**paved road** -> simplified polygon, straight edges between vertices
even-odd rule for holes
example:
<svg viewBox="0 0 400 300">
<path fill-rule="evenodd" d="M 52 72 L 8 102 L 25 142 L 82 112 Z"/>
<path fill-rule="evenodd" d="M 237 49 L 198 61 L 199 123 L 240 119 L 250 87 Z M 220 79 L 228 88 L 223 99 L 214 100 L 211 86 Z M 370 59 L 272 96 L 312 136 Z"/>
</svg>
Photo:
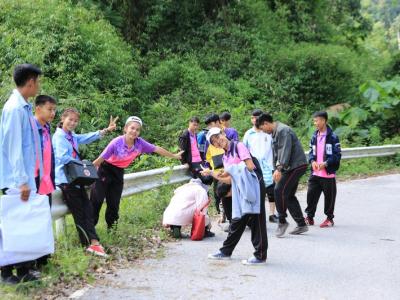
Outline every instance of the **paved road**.
<svg viewBox="0 0 400 300">
<path fill-rule="evenodd" d="M 246 231 L 234 253 L 231 261 L 216 262 L 207 260 L 207 254 L 217 251 L 226 234 L 214 227 L 217 234 L 215 238 L 199 242 L 193 242 L 189 240 L 169 244 L 165 259 L 141 261 L 131 269 L 120 270 L 116 276 L 110 276 L 107 285 L 98 285 L 88 290 L 81 299 L 253 299 L 327 299 L 400 299 L 400 174 L 340 183 L 338 193 L 334 228 L 322 229 L 317 226 L 311 227 L 309 232 L 302 236 L 286 236 L 280 240 L 273 236 L 275 225 L 268 224 L 269 243 L 268 264 L 264 266 L 244 266 L 239 262 L 252 254 L 250 232 Z M 321 199 L 316 219 L 318 223 L 323 220 L 323 199 Z M 305 193 L 299 193 L 303 210 L 305 207 Z M 290 229 L 295 225 L 292 219 Z"/>
</svg>

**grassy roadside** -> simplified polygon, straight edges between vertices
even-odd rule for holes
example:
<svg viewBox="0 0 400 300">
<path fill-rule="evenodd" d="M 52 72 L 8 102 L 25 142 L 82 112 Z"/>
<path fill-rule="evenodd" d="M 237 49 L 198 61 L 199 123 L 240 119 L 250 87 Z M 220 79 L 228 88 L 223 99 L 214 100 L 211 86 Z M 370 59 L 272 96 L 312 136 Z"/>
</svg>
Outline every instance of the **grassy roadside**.
<svg viewBox="0 0 400 300">
<path fill-rule="evenodd" d="M 104 219 L 104 207 L 101 213 L 101 217 L 97 229 L 102 243 L 110 255 L 107 259 L 95 257 L 85 253 L 79 245 L 77 234 L 70 215 L 67 219 L 67 234 L 56 241 L 56 252 L 42 274 L 43 278 L 42 282 L 21 284 L 15 287 L 0 286 L 0 299 L 58 299 L 64 297 L 68 297 L 71 291 L 101 278 L 107 273 L 112 273 L 118 268 L 131 265 L 137 259 L 151 256 L 153 257 L 162 254 L 162 242 L 168 239 L 167 233 L 162 228 L 160 222 L 163 211 L 169 202 L 175 186 L 169 186 L 130 197 L 121 201 L 120 222 L 117 228 L 108 233 Z M 400 172 L 400 154 L 393 157 L 385 158 L 371 158 L 348 160 L 343 160 L 338 177 L 339 181 L 383 174 Z M 308 175 L 302 178 L 302 186 L 306 185 Z"/>
<path fill-rule="evenodd" d="M 146 257 L 152 257 L 162 254 L 162 242 L 169 237 L 161 226 L 160 221 L 162 214 L 170 199 L 175 186 L 168 186 L 124 199 L 121 203 L 119 226 L 108 233 L 104 217 L 104 209 L 102 209 L 99 223 L 96 228 L 102 243 L 109 254 L 109 258 L 101 258 L 86 254 L 80 246 L 77 233 L 71 215 L 67 216 L 66 235 L 56 240 L 56 252 L 42 273 L 42 280 L 39 282 L 18 284 L 18 286 L 8 286 L 0 285 L 0 299 L 58 299 L 64 297 L 68 297 L 72 290 L 103 277 L 107 273 L 112 273 L 117 268 L 127 266 L 134 260 Z"/>
</svg>

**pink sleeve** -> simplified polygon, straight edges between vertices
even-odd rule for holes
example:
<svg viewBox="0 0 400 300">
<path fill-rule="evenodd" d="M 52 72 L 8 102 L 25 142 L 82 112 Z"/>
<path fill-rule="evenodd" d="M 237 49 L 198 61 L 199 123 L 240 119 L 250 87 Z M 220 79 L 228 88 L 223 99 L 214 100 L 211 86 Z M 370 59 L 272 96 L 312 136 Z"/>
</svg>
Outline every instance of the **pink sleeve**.
<svg viewBox="0 0 400 300">
<path fill-rule="evenodd" d="M 115 139 L 111 141 L 103 151 L 100 156 L 105 160 L 110 159 L 114 152 L 116 141 Z"/>
<path fill-rule="evenodd" d="M 251 159 L 251 156 L 249 151 L 246 147 L 242 142 L 239 142 L 237 145 L 237 150 L 239 157 L 242 161 L 244 161 L 248 159 Z"/>
</svg>

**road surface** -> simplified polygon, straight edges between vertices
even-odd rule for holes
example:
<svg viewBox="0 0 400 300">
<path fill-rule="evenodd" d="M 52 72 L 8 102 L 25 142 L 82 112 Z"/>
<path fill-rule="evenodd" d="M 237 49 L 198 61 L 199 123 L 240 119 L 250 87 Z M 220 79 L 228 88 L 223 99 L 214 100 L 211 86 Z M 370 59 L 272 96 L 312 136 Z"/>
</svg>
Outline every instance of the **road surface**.
<svg viewBox="0 0 400 300">
<path fill-rule="evenodd" d="M 274 236 L 275 224 L 268 223 L 269 247 L 267 264 L 263 266 L 244 266 L 239 262 L 252 254 L 252 246 L 250 240 L 250 231 L 246 231 L 234 252 L 231 261 L 207 261 L 207 254 L 218 250 L 226 235 L 215 225 L 213 229 L 217 237 L 197 242 L 184 240 L 168 244 L 165 257 L 161 259 L 150 259 L 139 262 L 130 269 L 120 270 L 115 276 L 110 275 L 106 282 L 88 289 L 80 298 L 89 300 L 100 299 L 255 299 L 324 299 L 328 300 L 341 299 L 400 299 L 400 174 L 397 174 L 339 183 L 335 216 L 335 227 L 322 229 L 318 226 L 312 226 L 307 234 L 300 236 L 287 235 L 283 238 L 279 239 Z M 324 220 L 323 209 L 323 198 L 321 198 L 315 220 L 317 224 Z M 305 205 L 305 192 L 297 193 L 304 211 Z M 291 218 L 289 230 L 295 226 Z"/>
</svg>

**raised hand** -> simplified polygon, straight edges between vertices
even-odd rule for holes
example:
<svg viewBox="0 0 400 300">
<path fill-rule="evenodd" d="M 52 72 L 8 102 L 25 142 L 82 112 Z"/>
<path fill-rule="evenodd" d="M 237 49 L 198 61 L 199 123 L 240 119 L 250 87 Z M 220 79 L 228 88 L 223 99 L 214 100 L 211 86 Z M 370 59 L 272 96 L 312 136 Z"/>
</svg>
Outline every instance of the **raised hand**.
<svg viewBox="0 0 400 300">
<path fill-rule="evenodd" d="M 113 131 L 115 130 L 117 125 L 117 119 L 118 121 L 119 117 L 117 117 L 113 119 L 112 115 L 111 117 L 110 115 L 110 121 L 108 127 L 105 129 L 108 131 Z"/>
</svg>

